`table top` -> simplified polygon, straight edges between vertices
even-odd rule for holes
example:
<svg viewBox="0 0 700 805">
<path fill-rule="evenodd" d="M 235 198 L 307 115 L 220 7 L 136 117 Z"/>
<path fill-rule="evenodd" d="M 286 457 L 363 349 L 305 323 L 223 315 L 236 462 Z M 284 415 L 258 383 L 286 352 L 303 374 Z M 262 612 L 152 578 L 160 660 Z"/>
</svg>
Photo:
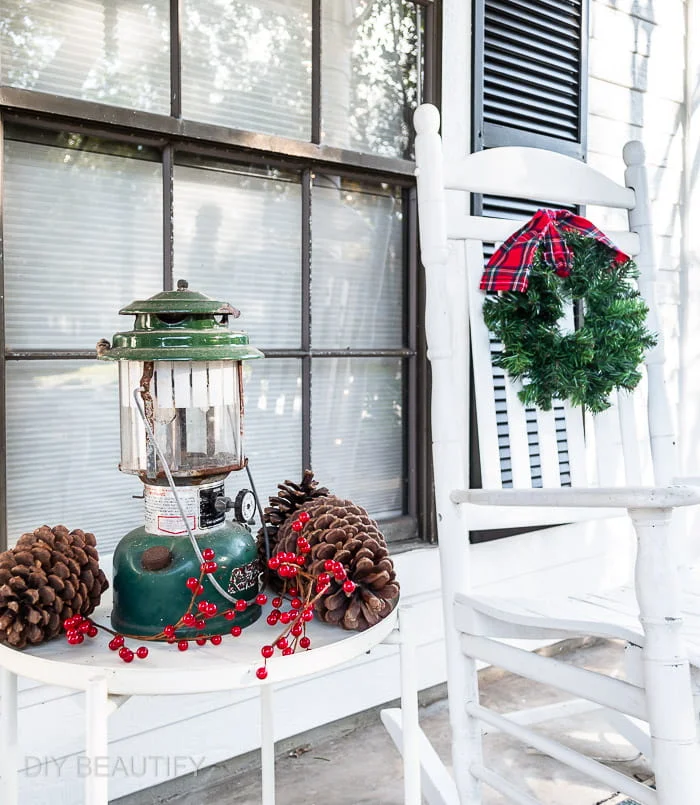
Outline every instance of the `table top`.
<svg viewBox="0 0 700 805">
<path fill-rule="evenodd" d="M 133 649 L 141 645 L 148 645 L 149 657 L 126 663 L 107 645 L 112 636 L 101 630 L 98 636 L 74 647 L 60 637 L 41 645 L 21 650 L 0 644 L 0 666 L 36 681 L 77 689 L 85 689 L 96 679 L 105 678 L 109 694 L 142 695 L 204 693 L 278 683 L 323 671 L 362 655 L 385 640 L 397 626 L 398 608 L 376 625 L 363 632 L 351 632 L 313 620 L 307 624 L 307 634 L 311 639 L 311 648 L 283 657 L 278 651 L 267 663 L 268 676 L 263 682 L 256 677 L 256 671 L 264 662 L 260 652 L 263 645 L 270 644 L 280 636 L 283 627 L 267 625 L 266 619 L 269 603 L 257 622 L 245 628 L 239 637 L 224 635 L 219 647 L 208 643 L 201 647 L 192 643 L 187 651 L 179 651 L 177 645 L 150 641 L 144 642 L 129 638 L 125 642 Z M 111 595 L 107 592 L 101 604 L 90 617 L 99 624 L 110 625 Z"/>
</svg>

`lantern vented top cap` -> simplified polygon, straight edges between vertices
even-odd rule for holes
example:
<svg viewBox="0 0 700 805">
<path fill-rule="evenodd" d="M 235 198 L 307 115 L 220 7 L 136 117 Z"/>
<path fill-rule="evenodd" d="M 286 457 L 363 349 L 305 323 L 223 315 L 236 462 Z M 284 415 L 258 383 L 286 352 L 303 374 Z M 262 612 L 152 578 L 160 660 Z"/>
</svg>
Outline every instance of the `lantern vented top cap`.
<svg viewBox="0 0 700 805">
<path fill-rule="evenodd" d="M 149 314 L 207 314 L 231 316 L 238 319 L 241 312 L 228 303 L 216 300 L 202 293 L 189 290 L 188 282 L 181 278 L 177 283 L 177 290 L 165 291 L 157 294 L 145 300 L 136 300 L 120 310 L 120 314 L 130 315 Z"/>
<path fill-rule="evenodd" d="M 227 303 L 216 300 L 204 294 L 189 290 L 186 280 L 178 280 L 177 289 L 159 293 L 148 299 L 135 301 L 120 310 L 121 314 L 130 314 L 136 316 L 133 330 L 115 333 L 111 346 L 104 339 L 97 344 L 97 357 L 107 360 L 132 360 L 136 361 L 175 360 L 207 361 L 220 360 L 242 360 L 263 357 L 262 351 L 250 346 L 247 333 L 229 330 L 228 318 L 240 316 L 240 312 Z"/>
</svg>

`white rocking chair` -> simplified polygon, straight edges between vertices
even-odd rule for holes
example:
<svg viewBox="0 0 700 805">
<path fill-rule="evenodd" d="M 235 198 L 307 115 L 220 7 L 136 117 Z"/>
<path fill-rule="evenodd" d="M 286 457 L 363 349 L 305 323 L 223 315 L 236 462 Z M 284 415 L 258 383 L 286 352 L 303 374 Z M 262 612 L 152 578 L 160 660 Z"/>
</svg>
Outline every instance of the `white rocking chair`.
<svg viewBox="0 0 700 805">
<path fill-rule="evenodd" d="M 648 328 L 658 333 L 653 297 L 654 271 L 643 147 L 631 142 L 624 149 L 626 187 L 617 184 L 580 161 L 555 153 L 529 148 L 496 148 L 467 156 L 460 164 L 443 164 L 437 109 L 425 104 L 415 112 L 420 239 L 427 289 L 426 329 L 432 370 L 432 437 L 448 663 L 448 689 L 456 792 L 435 772 L 435 784 L 423 786 L 428 800 L 480 805 L 485 784 L 519 805 L 538 804 L 523 781 L 505 779 L 484 766 L 481 744 L 482 725 L 489 725 L 585 773 L 645 805 L 693 805 L 700 802 L 700 766 L 691 681 L 691 663 L 700 658 L 700 648 L 688 648 L 670 521 L 674 508 L 700 503 L 700 490 L 674 484 L 674 446 L 663 376 L 663 348 L 661 343 L 647 355 L 647 393 L 619 394 L 611 410 L 585 420 L 580 410 L 561 403 L 548 413 L 525 410 L 510 379 L 495 384 L 490 341 L 481 313 L 484 294 L 477 289 L 484 264 L 484 243 L 501 242 L 523 222 L 468 215 L 469 192 L 537 200 L 551 205 L 594 205 L 627 211 L 628 230 L 607 233 L 622 250 L 634 256 L 640 271 L 639 287 L 650 309 Z M 571 595 L 560 601 L 494 598 L 472 594 L 465 575 L 470 567 L 468 530 L 568 523 L 624 515 L 626 509 L 637 536 L 635 585 L 606 595 Z M 622 715 L 649 724 L 649 752 L 656 779 L 656 790 L 480 705 L 475 664 L 479 660 L 546 683 Z M 592 635 L 627 640 L 632 669 L 624 681 L 565 664 L 503 642 L 509 639 L 558 639 Z M 470 359 L 472 363 L 482 489 L 468 488 Z M 531 441 L 536 432 L 540 477 L 533 482 L 527 420 Z M 498 404 L 507 408 L 507 449 L 499 438 Z M 634 417 L 641 398 L 648 415 L 643 423 Z M 500 385 L 502 398 L 497 404 L 493 386 Z M 650 474 L 644 477 L 645 445 Z M 564 441 L 568 455 L 559 454 Z"/>
</svg>

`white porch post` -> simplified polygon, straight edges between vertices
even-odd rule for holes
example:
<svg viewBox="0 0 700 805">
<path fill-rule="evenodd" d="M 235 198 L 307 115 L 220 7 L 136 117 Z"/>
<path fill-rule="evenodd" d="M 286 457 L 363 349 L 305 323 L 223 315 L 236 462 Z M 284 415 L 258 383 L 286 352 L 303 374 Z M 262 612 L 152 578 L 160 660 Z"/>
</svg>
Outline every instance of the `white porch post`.
<svg viewBox="0 0 700 805">
<path fill-rule="evenodd" d="M 659 805 L 700 802 L 700 753 L 697 741 L 692 696 L 689 663 L 681 635 L 680 585 L 671 543 L 671 509 L 629 509 L 638 539 L 638 550 L 635 571 L 635 586 L 640 609 L 640 619 L 645 635 L 643 654 L 643 670 L 646 689 L 651 742 Z"/>
</svg>

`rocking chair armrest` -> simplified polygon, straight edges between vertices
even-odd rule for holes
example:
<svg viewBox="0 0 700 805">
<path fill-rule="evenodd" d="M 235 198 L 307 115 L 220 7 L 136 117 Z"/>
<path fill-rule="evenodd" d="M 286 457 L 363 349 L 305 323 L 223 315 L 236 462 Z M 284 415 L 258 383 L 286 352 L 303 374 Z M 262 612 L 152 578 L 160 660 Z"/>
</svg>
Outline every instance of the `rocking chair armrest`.
<svg viewBox="0 0 700 805">
<path fill-rule="evenodd" d="M 487 489 L 453 490 L 450 494 L 450 499 L 454 504 L 467 503 L 486 506 L 520 506 L 609 508 L 614 509 L 673 508 L 700 504 L 700 486 L 676 485 L 658 487 L 608 487 L 586 488 Z"/>
</svg>

